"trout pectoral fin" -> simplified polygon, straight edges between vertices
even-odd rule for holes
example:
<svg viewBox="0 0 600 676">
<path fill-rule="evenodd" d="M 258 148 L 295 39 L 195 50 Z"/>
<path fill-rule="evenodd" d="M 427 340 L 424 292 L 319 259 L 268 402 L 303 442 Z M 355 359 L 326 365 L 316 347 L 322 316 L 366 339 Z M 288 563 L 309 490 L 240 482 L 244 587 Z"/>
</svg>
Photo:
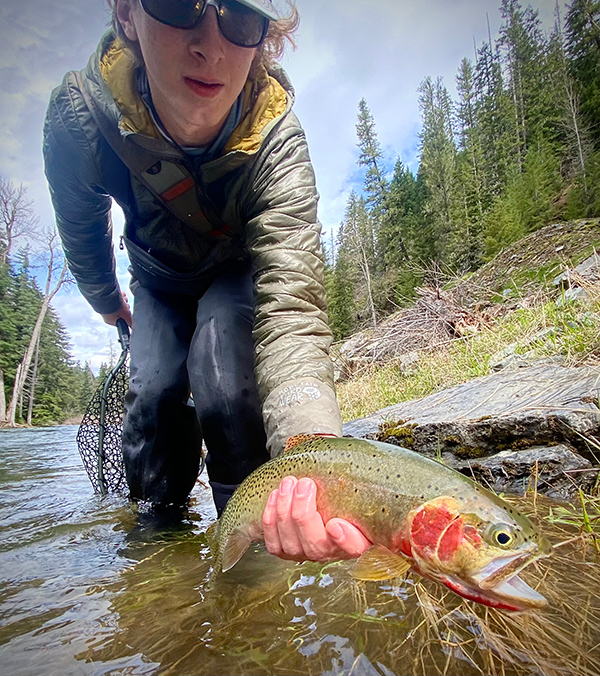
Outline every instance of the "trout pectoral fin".
<svg viewBox="0 0 600 676">
<path fill-rule="evenodd" d="M 402 576 L 411 568 L 411 563 L 409 559 L 399 554 L 393 552 L 381 545 L 375 545 L 362 554 L 354 566 L 351 571 L 352 576 L 361 580 L 385 580 Z"/>
<path fill-rule="evenodd" d="M 234 566 L 242 557 L 252 542 L 252 538 L 242 530 L 235 530 L 228 537 L 223 547 L 222 565 L 221 568 L 223 572 L 225 572 Z"/>
</svg>

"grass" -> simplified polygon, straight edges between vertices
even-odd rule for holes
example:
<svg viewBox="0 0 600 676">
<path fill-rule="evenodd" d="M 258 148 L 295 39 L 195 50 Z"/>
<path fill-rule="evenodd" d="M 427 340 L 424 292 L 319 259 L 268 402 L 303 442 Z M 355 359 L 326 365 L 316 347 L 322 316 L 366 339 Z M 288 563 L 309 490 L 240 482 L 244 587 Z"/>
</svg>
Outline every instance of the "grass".
<svg viewBox="0 0 600 676">
<path fill-rule="evenodd" d="M 544 295 L 528 307 L 522 307 L 510 312 L 493 323 L 482 323 L 478 333 L 455 341 L 441 350 L 422 354 L 415 373 L 405 374 L 397 360 L 384 365 L 374 364 L 337 386 L 337 394 L 344 421 L 366 416 L 386 406 L 423 397 L 474 378 L 490 374 L 492 364 L 502 350 L 513 344 L 515 355 L 527 355 L 533 360 L 559 356 L 567 367 L 585 363 L 600 364 L 600 291 L 595 288 L 586 302 L 569 303 L 562 307 Z M 550 328 L 554 330 L 537 338 L 539 333 Z"/>
</svg>

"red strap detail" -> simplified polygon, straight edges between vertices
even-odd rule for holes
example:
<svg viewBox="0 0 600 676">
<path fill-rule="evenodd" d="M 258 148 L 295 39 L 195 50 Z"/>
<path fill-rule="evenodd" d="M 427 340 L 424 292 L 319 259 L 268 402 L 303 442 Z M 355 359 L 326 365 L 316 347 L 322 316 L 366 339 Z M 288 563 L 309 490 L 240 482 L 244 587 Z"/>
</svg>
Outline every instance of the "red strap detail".
<svg viewBox="0 0 600 676">
<path fill-rule="evenodd" d="M 229 234 L 232 228 L 229 225 L 225 225 L 220 229 L 215 229 L 204 234 L 207 236 L 217 238 L 224 237 L 231 238 L 233 236 Z"/>
<path fill-rule="evenodd" d="M 181 181 L 171 188 L 160 194 L 161 198 L 167 201 L 170 201 L 178 197 L 187 191 L 195 185 L 193 179 L 189 177 Z"/>
</svg>

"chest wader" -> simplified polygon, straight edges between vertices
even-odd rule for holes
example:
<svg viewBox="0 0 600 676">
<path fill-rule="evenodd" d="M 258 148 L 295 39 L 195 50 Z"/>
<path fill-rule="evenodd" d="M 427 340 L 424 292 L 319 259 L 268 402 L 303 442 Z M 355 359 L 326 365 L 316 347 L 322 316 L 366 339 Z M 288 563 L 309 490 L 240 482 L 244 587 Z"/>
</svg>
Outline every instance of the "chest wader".
<svg viewBox="0 0 600 676">
<path fill-rule="evenodd" d="M 124 465 L 131 498 L 149 502 L 158 507 L 185 505 L 197 478 L 203 437 L 208 451 L 206 463 L 217 512 L 221 512 L 236 486 L 254 469 L 269 459 L 255 374 L 252 329 L 254 314 L 254 289 L 249 262 L 236 263 L 194 287 L 193 293 L 179 293 L 161 289 L 161 276 L 151 286 L 133 278 L 131 289 L 134 297 L 129 390 L 126 396 L 122 444 Z M 208 200 L 200 199 L 196 181 L 179 156 L 157 158 L 156 153 L 144 147 L 144 137 L 132 134 L 125 136 L 103 114 L 81 80 L 82 94 L 102 134 L 125 165 L 185 227 L 191 227 L 210 241 L 230 239 L 236 235 Z M 169 271 L 170 277 L 177 277 L 177 272 Z M 174 287 L 164 279 L 166 288 Z M 156 269 L 166 268 L 157 262 Z"/>
</svg>

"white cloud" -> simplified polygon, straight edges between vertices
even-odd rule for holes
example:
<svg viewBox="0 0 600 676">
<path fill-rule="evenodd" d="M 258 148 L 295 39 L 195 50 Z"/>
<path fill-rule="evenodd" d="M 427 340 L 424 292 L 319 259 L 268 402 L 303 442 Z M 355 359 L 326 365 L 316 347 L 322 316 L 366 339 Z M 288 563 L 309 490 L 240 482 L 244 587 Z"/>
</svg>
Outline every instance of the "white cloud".
<svg viewBox="0 0 600 676">
<path fill-rule="evenodd" d="M 343 215 L 346 200 L 351 188 L 360 185 L 361 175 L 356 165 L 357 156 L 355 129 L 358 100 L 365 97 L 373 114 L 380 140 L 390 169 L 397 155 L 415 171 L 417 167 L 419 117 L 417 88 L 425 76 L 442 76 L 448 88 L 453 92 L 456 71 L 463 56 L 473 58 L 473 37 L 479 45 L 487 38 L 487 13 L 494 37 L 500 24 L 499 0 L 380 0 L 376 4 L 370 0 L 295 0 L 301 16 L 297 50 L 285 56 L 284 64 L 297 91 L 296 111 L 306 131 L 321 196 L 320 217 L 326 229 L 336 228 Z M 83 68 L 108 23 L 108 12 L 105 0 L 4 0 L 0 5 L 0 174 L 18 183 L 26 183 L 43 225 L 52 222 L 53 216 L 42 168 L 41 145 L 43 119 L 51 89 L 59 83 L 67 70 Z M 72 338 L 76 359 L 92 359 L 95 368 L 107 358 L 110 339 L 116 344 L 116 331 L 102 322 L 74 290 L 67 295 L 61 294 L 54 304 Z M 533 0 L 546 28 L 552 25 L 555 0 Z M 127 290 L 128 278 L 126 256 L 116 248 L 120 284 Z M 115 244 L 122 228 L 122 217 L 115 216 Z"/>
</svg>

